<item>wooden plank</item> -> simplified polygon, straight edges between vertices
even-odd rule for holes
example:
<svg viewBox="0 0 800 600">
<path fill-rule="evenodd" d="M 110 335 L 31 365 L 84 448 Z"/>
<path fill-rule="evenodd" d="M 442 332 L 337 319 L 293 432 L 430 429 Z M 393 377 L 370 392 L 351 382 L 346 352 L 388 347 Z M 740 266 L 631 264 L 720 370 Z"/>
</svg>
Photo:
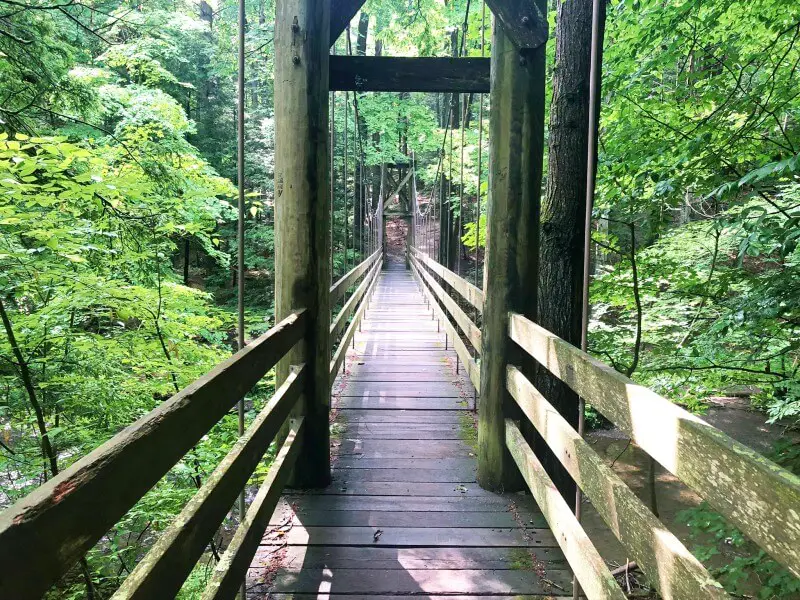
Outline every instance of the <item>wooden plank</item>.
<svg viewBox="0 0 800 600">
<path fill-rule="evenodd" d="M 380 278 L 374 277 L 364 300 L 359 306 L 339 345 L 334 353 L 329 365 L 329 376 L 328 388 L 332 387 L 335 381 L 339 371 L 345 360 L 349 345 L 362 318 L 370 296 Z M 382 264 L 382 259 L 378 264 L 377 270 L 380 271 Z"/>
<path fill-rule="evenodd" d="M 513 549 L 503 548 L 391 548 L 373 546 L 339 547 L 319 546 L 310 548 L 294 547 L 288 548 L 283 562 L 289 572 L 296 571 L 299 566 L 310 569 L 324 569 L 357 568 L 365 570 L 436 570 L 445 569 L 452 570 L 471 569 L 494 570 L 510 570 L 519 562 L 519 552 Z M 560 570 L 565 568 L 563 557 L 555 550 L 542 548 L 535 551 L 536 557 L 548 567 Z"/>
<path fill-rule="evenodd" d="M 729 597 L 720 584 L 716 582 L 702 565 L 677 538 L 650 511 L 623 481 L 581 437 L 517 368 L 509 366 L 507 388 L 548 445 L 592 503 L 600 515 L 660 593 L 662 598 L 678 600 L 688 598 L 722 599 Z"/>
<path fill-rule="evenodd" d="M 330 0 L 330 20 L 329 45 L 332 47 L 361 8 L 366 0 Z"/>
<path fill-rule="evenodd" d="M 493 493 L 484 490 L 474 483 L 411 482 L 400 482 L 344 481 L 340 480 L 317 492 L 321 495 L 341 495 L 399 496 L 408 498 L 418 496 L 437 496 L 444 497 L 448 496 L 465 497 L 488 497 Z"/>
<path fill-rule="evenodd" d="M 332 55 L 330 59 L 330 83 L 332 91 L 385 92 L 439 92 L 462 93 L 488 93 L 490 77 L 490 58 L 408 57 L 358 56 Z"/>
<path fill-rule="evenodd" d="M 524 536 L 520 528 L 509 528 L 389 527 L 381 528 L 383 532 L 378 541 L 374 539 L 375 527 L 314 527 L 294 526 L 287 532 L 267 533 L 261 544 L 286 544 L 290 546 L 351 546 L 432 547 L 517 547 L 521 548 L 547 546 L 555 546 L 556 542 L 550 529 L 527 529 Z"/>
<path fill-rule="evenodd" d="M 331 286 L 329 291 L 330 295 L 330 305 L 333 306 L 341 299 L 349 288 L 365 273 L 369 270 L 380 257 L 381 251 L 378 250 L 352 269 Z"/>
<path fill-rule="evenodd" d="M 293 516 L 289 515 L 295 525 L 339 527 L 411 527 L 424 528 L 429 527 L 466 528 L 510 528 L 519 527 L 511 513 L 500 511 L 444 512 L 386 511 L 319 511 L 302 511 Z M 520 516 L 525 518 L 526 528 L 547 528 L 546 522 L 541 514 L 528 513 Z M 288 520 L 281 513 L 281 519 L 273 519 L 274 525 L 283 525 Z"/>
<path fill-rule="evenodd" d="M 289 432 L 266 477 L 249 507 L 243 521 L 237 529 L 227 549 L 216 566 L 211 578 L 207 585 L 201 600 L 219 600 L 233 598 L 236 590 L 245 579 L 247 570 L 258 548 L 281 493 L 295 462 L 300 445 L 297 438 L 302 435 L 303 417 L 291 423 Z"/>
<path fill-rule="evenodd" d="M 453 383 L 440 381 L 434 382 L 395 381 L 379 382 L 348 381 L 344 388 L 339 394 L 340 398 L 349 397 L 361 397 L 365 398 L 377 395 L 384 397 L 445 398 L 460 398 L 461 395 Z"/>
<path fill-rule="evenodd" d="M 473 464 L 461 470 L 447 469 L 417 469 L 409 470 L 392 468 L 355 469 L 341 468 L 334 468 L 332 478 L 332 486 L 342 482 L 404 482 L 475 483 L 475 468 Z"/>
<path fill-rule="evenodd" d="M 479 352 L 481 347 L 481 333 L 479 329 L 449 295 L 420 264 L 414 256 L 410 259 L 415 262 L 419 273 L 420 273 L 428 286 L 442 303 L 449 314 L 457 323 L 474 348 Z"/>
<path fill-rule="evenodd" d="M 533 0 L 486 0 L 496 19 L 501 23 L 504 32 L 518 50 L 530 50 L 538 48 L 545 44 L 549 36 L 549 28 L 545 12 L 546 6 L 542 7 Z"/>
<path fill-rule="evenodd" d="M 69 569 L 241 398 L 248 392 L 303 335 L 307 324 L 305 312 L 301 311 L 291 315 L 246 347 L 27 496 L 0 514 L 0 562 L 6 575 L 0 579 L 0 598 L 38 598 Z"/>
<path fill-rule="evenodd" d="M 339 399 L 338 407 L 344 409 L 352 409 L 417 410 L 462 411 L 467 408 L 465 401 L 458 398 L 438 398 L 434 400 L 430 398 L 398 397 L 345 397 Z"/>
<path fill-rule="evenodd" d="M 307 594 L 303 593 L 269 593 L 269 600 L 320 600 L 320 595 L 316 593 Z M 513 600 L 556 600 L 564 598 L 572 598 L 572 596 L 548 594 L 513 594 Z M 374 594 L 370 593 L 369 595 L 356 595 L 350 594 L 339 596 L 344 600 L 396 600 L 397 595 L 388 595 Z M 476 596 L 477 595 L 447 594 L 447 600 L 480 600 L 487 597 L 483 594 Z M 422 594 L 414 594 L 414 600 L 442 600 L 443 596 L 439 594 L 434 595 Z M 337 599 L 337 596 L 332 595 L 328 595 L 329 600 Z"/>
<path fill-rule="evenodd" d="M 523 437 L 516 424 L 509 419 L 505 427 L 507 447 L 549 524 L 555 537 L 576 577 L 588 599 L 609 599 L 624 600 L 626 597 L 600 555 L 553 483 Z"/>
<path fill-rule="evenodd" d="M 232 506 L 288 416 L 305 386 L 306 368 L 302 366 L 287 378 L 247 430 L 170 525 L 158 537 L 156 542 L 114 595 L 114 599 L 149 599 L 161 594 L 168 596 L 176 595 Z"/>
<path fill-rule="evenodd" d="M 474 458 L 438 458 L 434 459 L 418 458 L 405 458 L 379 459 L 368 457 L 341 456 L 337 458 L 335 465 L 336 471 L 371 469 L 387 469 L 405 471 L 411 471 L 431 469 L 440 469 L 452 471 L 475 468 Z"/>
<path fill-rule="evenodd" d="M 366 594 L 372 597 L 376 594 L 392 594 L 403 596 L 413 595 L 417 597 L 421 593 L 451 596 L 455 594 L 499 595 L 546 594 L 553 589 L 528 571 L 502 570 L 392 570 L 363 572 L 356 569 L 338 569 L 334 582 L 330 580 L 330 590 L 336 594 L 347 595 L 348 599 L 354 594 Z M 268 590 L 271 599 L 277 592 L 318 593 L 321 586 L 328 582 L 325 572 L 308 570 L 298 574 L 280 573 L 271 586 L 264 586 L 262 593 Z M 569 573 L 562 571 L 554 571 L 547 574 L 562 588 L 569 589 Z"/>
<path fill-rule="evenodd" d="M 431 258 L 425 253 L 413 247 L 412 252 L 417 259 L 426 267 L 431 271 L 440 277 L 457 292 L 468 302 L 481 313 L 483 312 L 484 295 L 482 290 L 451 271 Z"/>
<path fill-rule="evenodd" d="M 357 308 L 360 302 L 378 274 L 379 272 L 380 263 L 375 263 L 372 268 L 353 294 L 347 301 L 334 320 L 330 327 L 330 335 L 332 340 L 336 340 L 339 336 L 346 325 L 349 318 Z"/>
<path fill-rule="evenodd" d="M 466 346 L 461 339 L 459 334 L 449 320 L 444 312 L 433 299 L 433 294 L 423 282 L 422 276 L 412 260 L 411 267 L 412 273 L 416 276 L 420 284 L 422 292 L 431 299 L 431 306 L 439 315 L 443 326 L 450 336 L 450 339 L 463 365 L 467 371 L 469 378 L 476 390 L 481 389 L 480 373 L 481 369 L 476 360 L 472 358 Z"/>
<path fill-rule="evenodd" d="M 349 409 L 337 406 L 338 414 L 344 423 L 386 423 L 409 424 L 421 421 L 440 424 L 455 423 L 461 423 L 468 411 L 464 409 L 458 410 L 446 411 L 423 409 L 411 410 L 363 409 Z"/>
<path fill-rule="evenodd" d="M 406 498 L 375 496 L 355 496 L 351 497 L 337 496 L 318 496 L 314 495 L 302 496 L 287 495 L 286 500 L 290 503 L 297 503 L 302 510 L 324 510 L 328 511 L 343 510 L 434 512 L 474 512 L 494 510 L 501 511 L 507 511 L 514 499 L 498 495 L 494 497 L 424 497 Z"/>
<path fill-rule="evenodd" d="M 344 440 L 338 450 L 339 457 L 350 454 L 367 454 L 375 458 L 447 458 L 467 457 L 471 449 L 462 441 L 442 440 L 432 440 L 422 444 L 413 444 L 403 440 L 370 440 Z"/>
<path fill-rule="evenodd" d="M 546 368 L 589 402 L 628 435 L 646 452 L 700 495 L 767 552 L 796 575 L 800 576 L 800 484 L 800 478 L 787 471 L 668 400 L 640 385 L 519 315 L 512 313 L 509 325 L 510 337 Z"/>
</svg>

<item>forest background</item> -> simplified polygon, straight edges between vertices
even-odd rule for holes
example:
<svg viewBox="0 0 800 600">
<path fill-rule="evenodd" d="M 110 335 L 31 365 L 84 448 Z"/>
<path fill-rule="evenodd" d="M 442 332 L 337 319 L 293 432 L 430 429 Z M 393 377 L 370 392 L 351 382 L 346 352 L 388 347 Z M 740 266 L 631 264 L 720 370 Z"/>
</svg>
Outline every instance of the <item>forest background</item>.
<svg viewBox="0 0 800 600">
<path fill-rule="evenodd" d="M 0 0 L 0 429 L 0 508 L 12 503 L 137 419 L 235 350 L 236 256 L 236 3 L 231 1 Z M 733 3 L 722 0 L 614 0 L 607 5 L 591 297 L 590 351 L 631 377 L 692 410 L 702 412 L 710 397 L 744 394 L 766 420 L 784 426 L 787 434 L 770 456 L 795 472 L 800 471 L 800 450 L 790 434 L 800 423 L 800 179 L 800 85 L 800 4 L 786 0 Z M 453 225 L 463 207 L 463 249 L 446 258 L 469 279 L 480 277 L 488 171 L 488 95 L 338 94 L 334 97 L 334 276 L 341 276 L 364 255 L 360 207 L 376 204 L 381 164 L 402 162 L 413 152 L 421 199 L 432 199 L 444 175 Z M 245 298 L 248 339 L 269 328 L 273 319 L 274 252 L 273 209 L 273 0 L 247 2 Z M 236 418 L 232 414 L 162 480 L 51 593 L 57 598 L 108 597 L 236 440 Z M 491 15 L 471 0 L 369 0 L 333 52 L 403 56 L 489 56 Z M 715 568 L 730 589 L 758 580 L 761 598 L 793 597 L 800 584 L 703 506 L 687 517 L 691 526 L 737 548 L 736 556 Z M 181 594 L 193 598 L 226 538 L 225 528 Z M 272 389 L 267 379 L 247 399 L 251 419 Z M 696 550 L 709 560 L 719 550 L 707 543 Z M 557 33 L 557 5 L 550 10 L 551 37 Z M 556 70 L 551 39 L 548 72 Z M 589 406 L 591 423 L 604 425 Z"/>
</svg>

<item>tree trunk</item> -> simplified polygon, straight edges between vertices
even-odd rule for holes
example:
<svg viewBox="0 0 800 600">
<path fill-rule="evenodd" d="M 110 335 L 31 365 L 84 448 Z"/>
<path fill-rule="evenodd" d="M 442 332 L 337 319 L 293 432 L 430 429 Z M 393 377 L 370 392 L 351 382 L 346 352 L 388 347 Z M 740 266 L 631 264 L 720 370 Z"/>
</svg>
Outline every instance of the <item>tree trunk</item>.
<svg viewBox="0 0 800 600">
<path fill-rule="evenodd" d="M 557 23 L 553 95 L 550 113 L 548 174 L 546 196 L 541 208 L 541 232 L 538 301 L 538 321 L 542 326 L 576 346 L 580 345 L 581 338 L 584 237 L 584 222 L 586 191 L 592 4 L 592 0 L 576 0 L 559 4 Z M 535 385 L 572 426 L 578 427 L 578 396 L 544 369 L 538 369 Z M 569 504 L 574 505 L 575 483 L 537 435 L 535 446 L 544 466 Z M 605 22 L 605 3 L 601 3 L 601 23 Z"/>
<path fill-rule="evenodd" d="M 354 186 L 355 190 L 354 209 L 354 245 L 356 252 L 361 252 L 363 246 L 366 189 L 364 171 L 361 152 L 366 128 L 361 116 L 357 113 L 358 142 L 356 146 L 356 165 Z M 362 10 L 360 14 L 357 35 L 355 54 L 362 57 L 366 55 L 369 20 L 369 14 Z"/>
</svg>

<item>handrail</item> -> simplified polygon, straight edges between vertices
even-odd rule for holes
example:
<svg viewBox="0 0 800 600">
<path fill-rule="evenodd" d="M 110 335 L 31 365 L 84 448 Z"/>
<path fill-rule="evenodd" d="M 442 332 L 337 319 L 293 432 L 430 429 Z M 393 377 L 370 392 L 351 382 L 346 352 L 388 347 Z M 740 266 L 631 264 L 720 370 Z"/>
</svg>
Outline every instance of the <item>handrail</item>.
<svg viewBox="0 0 800 600">
<path fill-rule="evenodd" d="M 367 301 L 371 295 L 378 281 L 378 277 L 382 264 L 382 259 L 378 264 L 367 290 L 341 340 L 339 345 L 333 354 L 330 364 L 330 375 L 329 386 L 332 387 L 346 356 L 348 346 L 352 339 L 365 311 L 367 305 Z"/>
<path fill-rule="evenodd" d="M 586 596 L 590 600 L 599 599 L 623 600 L 627 598 L 597 550 L 536 456 L 528 444 L 514 421 L 506 419 L 505 425 L 506 445 L 522 476 L 541 510 Z"/>
<path fill-rule="evenodd" d="M 509 316 L 509 336 L 524 350 L 627 434 L 641 448 L 696 492 L 775 559 L 800 577 L 800 478 L 726 435 L 701 419 L 652 391 L 638 384 L 520 315 L 512 312 Z"/>
<path fill-rule="evenodd" d="M 306 368 L 302 365 L 291 373 L 247 430 L 166 530 L 161 533 L 158 540 L 136 567 L 113 596 L 111 600 L 136 599 L 146 600 L 157 597 L 171 597 L 176 595 L 232 506 L 241 489 L 242 490 L 295 405 L 306 382 Z"/>
<path fill-rule="evenodd" d="M 343 307 L 334 320 L 330 327 L 330 332 L 331 340 L 336 340 L 341 333 L 347 323 L 347 321 L 357 307 L 359 302 L 372 282 L 379 272 L 380 262 L 375 264 L 359 286 Z"/>
<path fill-rule="evenodd" d="M 330 305 L 333 307 L 339 299 L 343 297 L 348 289 L 353 285 L 358 278 L 362 276 L 379 257 L 383 249 L 379 249 L 360 263 L 343 276 L 330 287 Z"/>
<path fill-rule="evenodd" d="M 469 340 L 474 349 L 480 354 L 481 348 L 481 331 L 470 319 L 466 314 L 442 287 L 434 280 L 432 276 L 423 269 L 416 257 L 412 256 L 411 260 L 416 261 L 420 274 L 431 289 L 440 300 L 448 312 L 458 324 L 462 331 Z"/>
<path fill-rule="evenodd" d="M 242 523 L 237 529 L 232 540 L 216 567 L 211 579 L 207 584 L 201 600 L 229 600 L 233 598 L 237 589 L 245 579 L 247 571 L 258 548 L 282 493 L 300 448 L 300 440 L 303 433 L 303 416 L 290 421 L 290 430 L 265 479 L 252 502 Z"/>
<path fill-rule="evenodd" d="M 437 303 L 434 295 L 425 284 L 425 282 L 414 261 L 410 263 L 412 272 L 416 277 L 424 294 L 430 302 L 430 304 L 440 317 L 440 321 L 451 338 L 455 350 L 457 354 L 464 366 L 472 383 L 476 390 L 480 390 L 480 368 L 478 363 L 470 354 L 459 333 L 452 324 L 444 311 Z"/>
<path fill-rule="evenodd" d="M 425 253 L 412 246 L 412 251 L 427 268 L 440 277 L 455 290 L 470 304 L 482 314 L 484 301 L 484 294 L 482 290 L 437 262 L 431 258 Z"/>
<path fill-rule="evenodd" d="M 681 542 L 658 519 L 625 483 L 516 367 L 507 366 L 507 389 L 518 405 L 571 476 L 592 502 L 596 510 L 665 600 L 699 599 L 716 600 L 728 598 L 723 588 Z"/>
<path fill-rule="evenodd" d="M 0 514 L 0 598 L 39 598 L 65 573 L 154 485 L 305 335 L 308 319 L 304 309 L 290 315 L 260 337 L 83 458 Z"/>
</svg>

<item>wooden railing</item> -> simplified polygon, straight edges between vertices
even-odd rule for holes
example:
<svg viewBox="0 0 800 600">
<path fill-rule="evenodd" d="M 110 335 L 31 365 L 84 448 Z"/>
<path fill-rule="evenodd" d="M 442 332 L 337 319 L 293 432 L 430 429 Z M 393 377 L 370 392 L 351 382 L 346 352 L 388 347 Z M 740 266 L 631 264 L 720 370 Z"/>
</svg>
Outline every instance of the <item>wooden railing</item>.
<svg viewBox="0 0 800 600">
<path fill-rule="evenodd" d="M 697 493 L 776 560 L 796 575 L 800 575 L 800 479 L 668 400 L 634 382 L 522 316 L 512 313 L 509 317 L 509 336 L 515 343 L 628 435 L 636 444 Z M 665 599 L 729 598 L 723 589 L 670 531 L 662 524 L 514 365 L 507 368 L 507 390 L 628 552 Z M 588 598 L 624 598 L 617 584 L 514 422 L 506 419 L 506 445 L 534 495 Z"/>
<path fill-rule="evenodd" d="M 367 305 L 367 301 L 371 295 L 377 282 L 382 265 L 382 251 L 378 250 L 350 271 L 331 287 L 331 307 L 345 295 L 346 291 L 351 287 L 363 276 L 363 280 L 356 289 L 333 320 L 330 327 L 330 337 L 333 343 L 342 336 L 338 345 L 332 354 L 330 365 L 330 386 L 332 386 L 345 360 L 348 346 L 353 339 L 356 330 L 359 326 Z"/>
<path fill-rule="evenodd" d="M 412 248 L 411 259 L 411 270 L 417 278 L 424 294 L 443 325 L 459 358 L 476 390 L 480 390 L 480 368 L 478 362 L 462 339 L 462 335 L 468 340 L 477 356 L 481 351 L 481 331 L 452 297 L 436 280 L 432 274 L 436 274 L 473 307 L 482 313 L 483 293 L 477 288 L 415 248 Z"/>
<path fill-rule="evenodd" d="M 0 598 L 18 599 L 39 598 L 64 574 L 196 444 L 306 334 L 308 316 L 303 309 L 290 315 L 256 340 L 67 469 L 0 514 Z M 169 598 L 177 593 L 289 415 L 306 383 L 305 368 L 298 364 L 244 434 L 125 581 L 113 598 Z M 303 417 L 290 420 L 290 431 L 253 503 L 218 565 L 203 598 L 229 598 L 241 584 L 281 492 L 296 455 L 303 428 Z"/>
</svg>

